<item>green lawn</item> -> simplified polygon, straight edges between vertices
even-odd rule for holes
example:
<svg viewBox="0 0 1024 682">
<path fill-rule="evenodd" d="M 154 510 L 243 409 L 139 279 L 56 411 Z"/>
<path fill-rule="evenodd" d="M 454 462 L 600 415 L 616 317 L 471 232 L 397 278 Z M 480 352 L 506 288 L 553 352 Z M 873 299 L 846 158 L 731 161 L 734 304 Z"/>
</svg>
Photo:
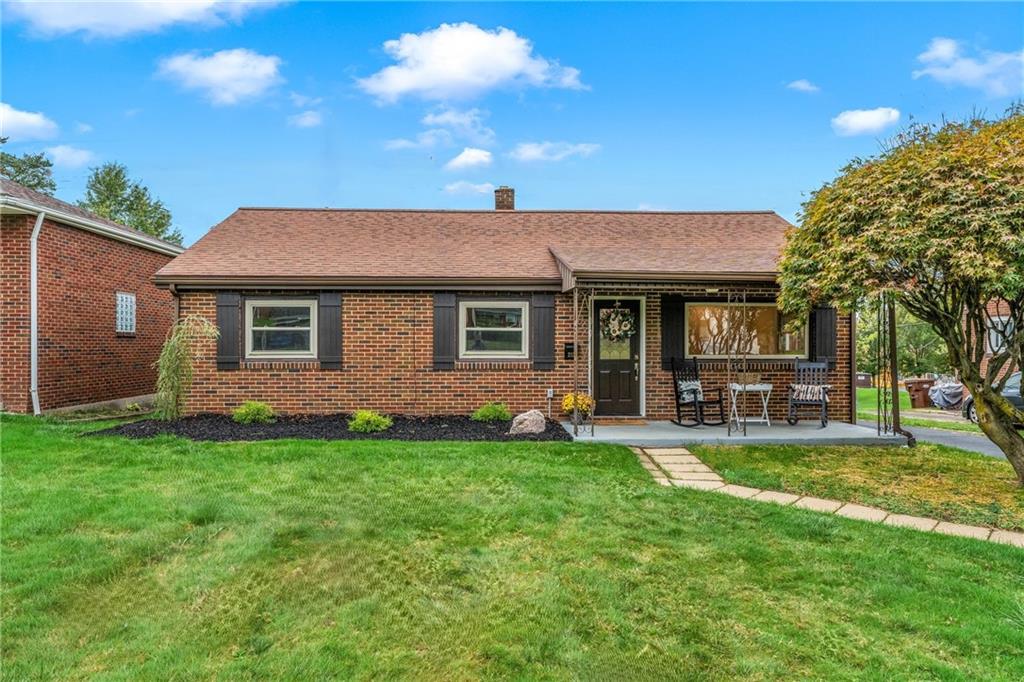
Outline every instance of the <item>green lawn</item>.
<svg viewBox="0 0 1024 682">
<path fill-rule="evenodd" d="M 901 388 L 899 394 L 901 417 L 901 424 L 908 427 L 917 426 L 964 432 L 982 433 L 978 426 L 966 420 L 959 420 L 951 421 L 912 416 L 908 416 L 908 412 L 911 408 L 909 394 Z M 857 397 L 858 419 L 876 420 L 877 415 L 877 388 L 857 388 Z"/>
<path fill-rule="evenodd" d="M 202 445 L 166 437 L 147 442 L 76 436 L 89 427 L 3 417 L 3 675 L 5 679 L 478 679 L 734 679 L 738 678 L 1021 679 L 1024 673 L 1024 551 L 1007 546 L 897 529 L 715 494 L 657 486 L 625 448 L 599 445 L 291 441 Z"/>
<path fill-rule="evenodd" d="M 864 446 L 820 447 L 785 445 L 759 446 L 702 446 L 691 449 L 730 483 L 867 504 L 895 512 L 927 516 L 956 522 L 1018 530 L 1024 529 L 1024 489 L 1017 485 L 1012 467 L 1004 460 L 931 443 L 919 443 L 914 449 Z"/>
</svg>

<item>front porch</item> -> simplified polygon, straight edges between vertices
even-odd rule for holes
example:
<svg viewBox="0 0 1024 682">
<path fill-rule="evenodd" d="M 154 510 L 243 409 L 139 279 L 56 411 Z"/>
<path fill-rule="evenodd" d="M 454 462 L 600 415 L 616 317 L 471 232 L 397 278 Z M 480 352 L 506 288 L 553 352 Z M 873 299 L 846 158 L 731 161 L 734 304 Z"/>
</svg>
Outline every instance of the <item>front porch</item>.
<svg viewBox="0 0 1024 682">
<path fill-rule="evenodd" d="M 768 426 L 761 424 L 748 424 L 746 436 L 734 427 L 730 436 L 726 426 L 685 428 L 668 421 L 646 420 L 641 423 L 631 420 L 618 423 L 608 420 L 594 425 L 592 436 L 589 426 L 585 429 L 581 426 L 574 439 L 578 442 L 601 442 L 643 447 L 677 446 L 693 444 L 755 445 L 774 444 L 819 445 L 876 445 L 899 446 L 906 445 L 906 438 L 889 434 L 879 435 L 875 428 L 853 424 L 833 421 L 823 428 L 811 420 L 791 426 L 783 422 Z M 573 433 L 573 426 L 569 421 L 562 424 L 569 433 Z"/>
</svg>

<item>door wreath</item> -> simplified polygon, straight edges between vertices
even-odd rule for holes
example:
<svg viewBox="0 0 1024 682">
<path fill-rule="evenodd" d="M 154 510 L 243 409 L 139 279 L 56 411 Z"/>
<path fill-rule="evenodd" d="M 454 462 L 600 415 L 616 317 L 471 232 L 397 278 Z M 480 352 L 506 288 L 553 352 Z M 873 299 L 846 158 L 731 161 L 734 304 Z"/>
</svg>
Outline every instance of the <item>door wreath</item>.
<svg viewBox="0 0 1024 682">
<path fill-rule="evenodd" d="M 636 332 L 636 322 L 634 314 L 630 310 L 621 308 L 616 301 L 615 307 L 602 309 L 600 313 L 599 324 L 599 330 L 602 338 L 614 342 L 624 341 L 632 337 Z"/>
</svg>

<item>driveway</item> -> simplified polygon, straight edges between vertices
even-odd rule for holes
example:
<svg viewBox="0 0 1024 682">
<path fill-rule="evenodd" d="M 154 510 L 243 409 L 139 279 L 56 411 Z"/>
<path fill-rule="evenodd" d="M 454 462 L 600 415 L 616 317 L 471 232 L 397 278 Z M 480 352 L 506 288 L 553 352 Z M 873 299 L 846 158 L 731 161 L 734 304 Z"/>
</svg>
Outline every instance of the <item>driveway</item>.
<svg viewBox="0 0 1024 682">
<path fill-rule="evenodd" d="M 967 432 L 962 432 L 915 426 L 903 427 L 912 433 L 918 441 L 934 443 L 958 448 L 994 457 L 1006 459 L 1001 450 L 984 435 Z M 874 421 L 864 420 L 859 420 L 858 424 L 875 427 Z"/>
</svg>

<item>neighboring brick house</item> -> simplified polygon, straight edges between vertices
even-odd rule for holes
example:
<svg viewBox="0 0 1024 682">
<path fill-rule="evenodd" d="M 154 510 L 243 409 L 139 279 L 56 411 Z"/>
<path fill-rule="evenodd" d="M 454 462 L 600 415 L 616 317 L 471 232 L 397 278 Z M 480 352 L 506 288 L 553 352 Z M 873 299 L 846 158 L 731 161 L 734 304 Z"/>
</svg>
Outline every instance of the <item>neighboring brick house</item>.
<svg viewBox="0 0 1024 682">
<path fill-rule="evenodd" d="M 156 373 L 153 366 L 166 334 L 175 319 L 174 300 L 170 293 L 155 286 L 152 275 L 182 251 L 181 247 L 106 220 L 80 208 L 26 188 L 7 179 L 0 179 L 0 408 L 6 411 L 31 413 L 125 399 L 142 399 L 154 392 Z M 33 260 L 37 279 L 33 297 Z"/>
<path fill-rule="evenodd" d="M 363 408 L 406 414 L 468 413 L 487 401 L 504 401 L 515 411 L 548 407 L 576 386 L 597 396 L 599 415 L 675 417 L 670 357 L 697 356 L 705 386 L 723 386 L 731 364 L 719 337 L 724 319 L 737 311 L 745 312 L 750 349 L 748 368 L 776 386 L 769 405 L 772 417 L 783 418 L 796 357 L 829 359 L 833 420 L 853 421 L 851 317 L 826 308 L 813 315 L 805 333 L 788 334 L 775 304 L 777 263 L 790 224 L 772 212 L 692 212 L 516 211 L 511 188 L 498 188 L 495 211 L 364 210 L 241 208 L 156 274 L 156 281 L 178 295 L 180 315 L 203 315 L 221 329 L 220 339 L 202 342 L 188 405 L 189 412 L 225 412 L 250 399 L 265 401 L 284 413 L 337 413 Z M 609 341 L 588 323 L 594 312 L 617 306 L 623 316 L 640 320 L 639 331 L 626 341 Z M 590 354 L 590 340 L 600 338 L 596 353 Z"/>
<path fill-rule="evenodd" d="M 993 347 L 998 347 L 1003 344 L 1001 332 L 1010 318 L 1009 303 L 1003 300 L 992 300 L 986 306 L 988 314 L 992 321 L 992 327 L 987 334 L 985 342 L 985 355 L 982 360 L 980 367 L 983 375 L 987 372 L 989 360 L 992 355 Z M 1007 373 L 1011 366 L 1007 365 L 1002 368 L 999 373 L 1000 376 Z M 1009 326 L 1012 328 L 1012 322 Z"/>
</svg>

